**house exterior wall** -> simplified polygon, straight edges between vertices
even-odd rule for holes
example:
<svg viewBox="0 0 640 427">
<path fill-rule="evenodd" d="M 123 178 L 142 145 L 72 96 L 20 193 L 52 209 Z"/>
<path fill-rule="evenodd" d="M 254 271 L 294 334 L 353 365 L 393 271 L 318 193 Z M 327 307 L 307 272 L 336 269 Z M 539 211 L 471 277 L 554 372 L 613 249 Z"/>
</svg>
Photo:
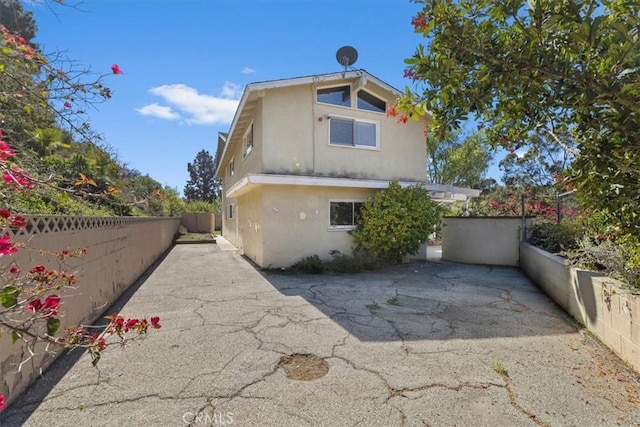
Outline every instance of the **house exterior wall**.
<svg viewBox="0 0 640 427">
<path fill-rule="evenodd" d="M 315 102 L 316 90 L 323 85 L 303 85 L 270 90 L 262 100 L 263 140 L 269 147 L 263 154 L 263 169 L 264 173 L 306 175 L 408 181 L 425 181 L 426 160 L 423 133 L 426 121 L 398 123 L 397 118 L 385 116 L 387 114 Z M 377 123 L 379 145 L 377 149 L 329 145 L 330 117 L 361 119 Z M 365 89 L 386 101 L 390 107 L 395 100 L 389 96 L 382 95 L 370 83 Z M 330 86 L 341 84 L 337 81 Z"/>
<path fill-rule="evenodd" d="M 264 248 L 263 229 L 263 189 L 259 187 L 236 199 L 239 207 L 236 219 L 238 227 L 238 233 L 241 237 L 241 245 L 235 245 L 245 253 L 243 254 L 260 266 L 264 266 L 263 253 Z"/>
<path fill-rule="evenodd" d="M 320 187 L 302 186 L 270 186 L 262 186 L 263 232 L 263 262 L 258 264 L 264 267 L 288 267 L 305 256 L 316 255 L 324 259 L 330 259 L 329 251 L 338 250 L 346 254 L 351 254 L 354 239 L 346 230 L 335 231 L 329 229 L 329 204 L 331 200 L 362 201 L 373 195 L 376 190 L 369 189 Z"/>
</svg>

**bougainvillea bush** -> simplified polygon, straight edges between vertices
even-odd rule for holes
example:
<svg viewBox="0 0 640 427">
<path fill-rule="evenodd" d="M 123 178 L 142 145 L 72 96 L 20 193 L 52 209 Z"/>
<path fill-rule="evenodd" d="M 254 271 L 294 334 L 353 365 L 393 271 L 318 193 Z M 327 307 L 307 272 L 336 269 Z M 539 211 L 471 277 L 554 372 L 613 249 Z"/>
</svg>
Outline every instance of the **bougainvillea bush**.
<svg viewBox="0 0 640 427">
<path fill-rule="evenodd" d="M 143 337 L 149 330 L 161 328 L 159 317 L 123 319 L 117 312 L 106 317 L 105 325 L 98 327 L 80 325 L 62 328 L 63 305 L 67 289 L 83 290 L 74 271 L 68 271 L 69 260 L 86 255 L 85 248 L 62 248 L 56 252 L 46 251 L 17 240 L 13 237 L 29 224 L 22 214 L 9 209 L 8 201 L 26 199 L 40 187 L 54 187 L 63 191 L 70 197 L 90 197 L 87 188 L 97 186 L 91 178 L 81 173 L 73 184 L 61 182 L 53 175 L 46 177 L 30 172 L 23 164 L 29 159 L 20 155 L 38 135 L 47 134 L 33 124 L 47 123 L 59 132 L 75 133 L 83 138 L 90 138 L 89 126 L 85 122 L 77 123 L 82 110 L 72 111 L 75 103 L 90 102 L 94 97 L 108 99 L 112 93 L 98 81 L 108 73 L 89 83 L 82 83 L 74 76 L 50 62 L 22 37 L 0 26 L 0 117 L 2 121 L 0 132 L 0 257 L 0 336 L 7 335 L 13 344 L 22 346 L 24 358 L 16 367 L 18 371 L 29 361 L 47 354 L 56 354 L 62 349 L 80 348 L 86 350 L 95 367 L 109 345 L 123 346 L 127 341 Z M 29 265 L 21 265 L 16 256 L 23 251 L 28 253 Z M 95 197 L 108 196 L 116 190 L 108 188 L 101 193 L 91 192 Z M 110 74 L 123 74 L 118 65 L 112 65 Z M 5 408 L 7 396 L 0 394 L 0 410 Z M 54 122 L 46 121 L 52 117 L 58 117 Z"/>
</svg>

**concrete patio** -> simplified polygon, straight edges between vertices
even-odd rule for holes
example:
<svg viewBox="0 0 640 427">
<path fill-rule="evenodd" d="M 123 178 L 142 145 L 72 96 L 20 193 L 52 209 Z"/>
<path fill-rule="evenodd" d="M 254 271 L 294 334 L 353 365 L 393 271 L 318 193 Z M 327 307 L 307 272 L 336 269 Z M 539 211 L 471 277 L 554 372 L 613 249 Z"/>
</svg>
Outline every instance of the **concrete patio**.
<svg viewBox="0 0 640 427">
<path fill-rule="evenodd" d="M 121 351 L 115 347 L 106 352 L 97 370 L 78 352 L 63 357 L 0 417 L 1 426 L 139 426 L 202 426 L 225 425 L 252 426 L 356 426 L 579 425 L 583 426 L 640 425 L 640 376 L 627 368 L 613 354 L 582 331 L 515 268 L 497 268 L 438 262 L 407 264 L 380 271 L 346 276 L 269 274 L 258 271 L 220 238 L 217 245 L 181 245 L 174 248 L 150 276 L 127 292 L 120 302 L 123 315 L 161 316 L 162 329 L 150 332 L 146 339 Z M 324 360 L 329 371 L 309 366 L 310 381 L 288 378 L 281 359 L 292 354 L 312 354 Z"/>
</svg>

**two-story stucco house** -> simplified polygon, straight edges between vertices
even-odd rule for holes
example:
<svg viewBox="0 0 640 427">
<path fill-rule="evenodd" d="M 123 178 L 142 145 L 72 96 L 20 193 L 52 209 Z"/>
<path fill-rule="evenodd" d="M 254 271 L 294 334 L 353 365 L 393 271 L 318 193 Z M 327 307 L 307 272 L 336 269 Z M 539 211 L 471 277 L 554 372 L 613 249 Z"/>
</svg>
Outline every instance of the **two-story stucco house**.
<svg viewBox="0 0 640 427">
<path fill-rule="evenodd" d="M 397 118 L 387 117 L 386 112 L 402 93 L 363 70 L 359 70 L 248 84 L 245 89 L 228 134 L 219 134 L 217 155 L 218 161 L 217 174 L 223 182 L 223 236 L 244 252 L 246 256 L 262 267 L 288 267 L 303 257 L 316 254 L 325 259 L 334 248 L 350 255 L 353 241 L 347 230 L 354 228 L 356 214 L 364 200 L 393 181 L 403 184 L 425 184 L 426 166 L 424 131 L 428 118 L 399 124 Z"/>
</svg>

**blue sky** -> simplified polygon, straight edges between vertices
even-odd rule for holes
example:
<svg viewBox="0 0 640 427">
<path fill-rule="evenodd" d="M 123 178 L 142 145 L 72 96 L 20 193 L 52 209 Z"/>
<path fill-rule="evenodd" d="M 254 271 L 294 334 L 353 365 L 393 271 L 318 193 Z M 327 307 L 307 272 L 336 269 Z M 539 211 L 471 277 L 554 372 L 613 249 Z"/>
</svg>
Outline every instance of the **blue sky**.
<svg viewBox="0 0 640 427">
<path fill-rule="evenodd" d="M 38 27 L 36 40 L 44 52 L 64 51 L 67 56 L 90 68 L 94 73 L 110 73 L 111 64 L 118 64 L 124 75 L 107 77 L 105 84 L 113 90 L 113 98 L 91 113 L 91 127 L 103 134 L 105 142 L 117 152 L 120 159 L 163 184 L 182 190 L 188 179 L 186 165 L 204 148 L 214 155 L 219 131 L 227 131 L 244 86 L 252 82 L 332 72 L 342 70 L 335 58 L 336 49 L 344 45 L 352 45 L 360 52 L 355 68 L 362 68 L 397 88 L 402 89 L 411 82 L 403 77 L 404 59 L 412 55 L 422 38 L 414 33 L 410 21 L 421 6 L 405 0 L 84 0 L 75 8 L 58 6 L 54 4 L 25 6 L 33 11 Z"/>
</svg>

